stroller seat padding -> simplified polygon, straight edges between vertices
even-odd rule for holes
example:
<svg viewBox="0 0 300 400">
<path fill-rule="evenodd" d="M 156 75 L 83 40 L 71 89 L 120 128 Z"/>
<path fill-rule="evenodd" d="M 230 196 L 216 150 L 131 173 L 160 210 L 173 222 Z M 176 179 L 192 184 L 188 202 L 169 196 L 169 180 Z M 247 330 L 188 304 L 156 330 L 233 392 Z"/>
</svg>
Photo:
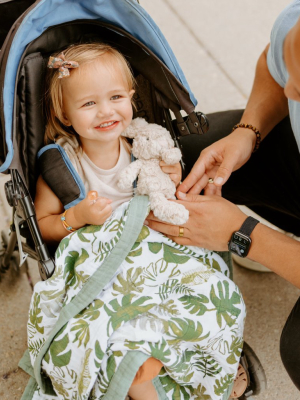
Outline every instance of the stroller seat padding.
<svg viewBox="0 0 300 400">
<path fill-rule="evenodd" d="M 67 155 L 62 147 L 56 144 L 51 144 L 42 148 L 38 153 L 38 158 L 40 173 L 45 181 L 62 203 L 65 209 L 67 209 L 75 205 L 85 198 L 86 194 L 84 185 L 79 175 L 70 161 Z"/>
<path fill-rule="evenodd" d="M 44 140 L 45 122 L 43 112 L 43 103 L 44 83 L 47 60 L 39 53 L 33 53 L 24 58 L 20 72 L 17 89 L 19 114 L 18 118 L 16 139 L 18 144 L 19 158 L 27 185 L 32 196 L 34 199 L 36 181 L 39 174 L 36 155 L 38 151 L 44 144 Z"/>
</svg>

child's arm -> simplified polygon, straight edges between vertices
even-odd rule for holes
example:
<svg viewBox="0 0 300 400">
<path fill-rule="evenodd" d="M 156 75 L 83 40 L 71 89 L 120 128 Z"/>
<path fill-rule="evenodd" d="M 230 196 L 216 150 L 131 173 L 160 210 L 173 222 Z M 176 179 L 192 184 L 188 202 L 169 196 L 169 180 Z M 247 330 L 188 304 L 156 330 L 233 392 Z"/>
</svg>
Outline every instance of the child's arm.
<svg viewBox="0 0 300 400">
<path fill-rule="evenodd" d="M 63 206 L 59 199 L 52 191 L 43 179 L 39 176 L 37 183 L 37 188 L 35 202 L 36 214 L 43 238 L 48 243 L 57 243 L 64 237 L 70 233 L 62 225 L 61 217 L 64 210 Z M 89 196 L 66 212 L 66 220 L 67 224 L 75 229 L 78 229 L 88 224 L 102 225 L 107 218 L 111 215 L 112 209 L 110 205 L 111 200 L 99 197 L 95 200 L 89 198 Z"/>
<path fill-rule="evenodd" d="M 175 184 L 176 188 L 178 186 L 181 181 L 182 175 L 182 170 L 181 166 L 179 162 L 175 164 L 171 165 L 167 164 L 163 161 L 162 162 L 161 160 L 160 165 L 161 168 L 164 173 L 169 174 L 170 178 Z"/>
</svg>

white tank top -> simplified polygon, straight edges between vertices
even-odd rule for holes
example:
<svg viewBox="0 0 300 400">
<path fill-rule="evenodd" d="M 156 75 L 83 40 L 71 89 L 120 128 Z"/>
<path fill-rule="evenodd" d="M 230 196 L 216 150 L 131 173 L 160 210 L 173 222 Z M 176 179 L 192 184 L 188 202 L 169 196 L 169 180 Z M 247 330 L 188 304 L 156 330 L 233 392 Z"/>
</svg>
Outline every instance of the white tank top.
<svg viewBox="0 0 300 400">
<path fill-rule="evenodd" d="M 125 147 L 123 140 L 120 140 L 120 154 L 116 165 L 112 169 L 106 170 L 100 168 L 94 164 L 84 152 L 80 151 L 76 153 L 75 149 L 78 148 L 78 144 L 68 138 L 64 138 L 64 140 L 60 139 L 57 143 L 63 147 L 83 182 L 86 192 L 93 190 L 98 192 L 98 196 L 105 197 L 112 200 L 111 206 L 113 210 L 123 203 L 130 200 L 133 195 L 133 188 L 122 190 L 118 188 L 117 184 L 120 172 L 129 165 L 131 161 L 131 157 Z"/>
</svg>

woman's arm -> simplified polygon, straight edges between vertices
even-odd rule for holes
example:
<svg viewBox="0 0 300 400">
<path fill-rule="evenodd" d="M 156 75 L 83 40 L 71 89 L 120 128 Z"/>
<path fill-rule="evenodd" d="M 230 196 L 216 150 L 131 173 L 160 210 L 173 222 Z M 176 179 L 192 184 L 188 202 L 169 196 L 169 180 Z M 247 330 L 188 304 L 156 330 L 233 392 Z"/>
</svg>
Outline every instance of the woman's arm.
<svg viewBox="0 0 300 400">
<path fill-rule="evenodd" d="M 256 136 L 252 130 L 244 128 L 238 128 L 234 132 L 203 150 L 199 158 L 188 176 L 177 190 L 184 193 L 188 192 L 196 194 L 200 193 L 202 189 L 206 187 L 209 178 L 214 178 L 214 185 L 209 185 L 206 194 L 220 194 L 221 192 L 217 190 L 227 181 L 233 171 L 238 169 L 247 162 L 251 155 L 255 145 Z M 256 127 L 260 132 L 263 138 L 285 117 L 288 115 L 288 104 L 287 99 L 284 94 L 284 89 L 274 80 L 269 71 L 267 63 L 267 59 L 268 45 L 258 60 L 253 88 L 246 108 L 240 123 L 247 123 Z"/>
<path fill-rule="evenodd" d="M 35 204 L 37 218 L 43 238 L 47 243 L 58 243 L 61 239 L 69 234 L 69 233 L 63 226 L 61 219 L 62 214 L 64 210 L 63 205 L 46 183 L 40 175 L 37 182 L 37 186 Z M 79 229 L 87 224 L 91 224 L 100 225 L 104 223 L 107 218 L 111 215 L 112 210 L 110 205 L 111 200 L 105 198 L 97 197 L 97 192 L 88 192 L 95 194 L 93 199 L 88 197 L 67 211 L 66 222 L 75 229 Z"/>
<path fill-rule="evenodd" d="M 204 196 L 187 194 L 185 200 L 177 201 L 189 210 L 190 217 L 187 223 L 183 225 L 184 229 L 184 236 L 179 238 L 179 227 L 160 222 L 152 215 L 147 216 L 147 222 L 150 227 L 165 234 L 179 244 L 184 245 L 193 245 L 217 251 L 228 251 L 228 244 L 233 232 L 239 230 L 241 226 L 247 217 L 236 205 L 219 196 Z M 300 288 L 300 243 L 260 223 L 256 226 L 251 235 L 252 242 L 248 258 L 258 262 L 264 265 L 296 286 Z"/>
</svg>

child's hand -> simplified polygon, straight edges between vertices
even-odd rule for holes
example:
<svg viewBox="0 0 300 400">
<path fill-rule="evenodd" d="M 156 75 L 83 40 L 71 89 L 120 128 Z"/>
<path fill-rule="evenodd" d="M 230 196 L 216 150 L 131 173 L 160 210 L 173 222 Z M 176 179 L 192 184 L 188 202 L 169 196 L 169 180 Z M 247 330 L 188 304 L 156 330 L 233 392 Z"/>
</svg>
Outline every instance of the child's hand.
<svg viewBox="0 0 300 400">
<path fill-rule="evenodd" d="M 77 222 L 82 226 L 87 224 L 96 225 L 102 225 L 112 213 L 112 209 L 111 204 L 112 200 L 102 197 L 98 197 L 98 193 L 95 191 L 90 191 L 87 197 L 74 207 L 74 216 Z"/>
<path fill-rule="evenodd" d="M 182 175 L 182 170 L 181 166 L 179 162 L 173 165 L 169 165 L 164 162 L 165 161 L 160 161 L 160 166 L 163 172 L 169 174 L 169 175 L 171 179 L 174 183 L 176 187 L 178 186 L 181 181 Z"/>
</svg>

